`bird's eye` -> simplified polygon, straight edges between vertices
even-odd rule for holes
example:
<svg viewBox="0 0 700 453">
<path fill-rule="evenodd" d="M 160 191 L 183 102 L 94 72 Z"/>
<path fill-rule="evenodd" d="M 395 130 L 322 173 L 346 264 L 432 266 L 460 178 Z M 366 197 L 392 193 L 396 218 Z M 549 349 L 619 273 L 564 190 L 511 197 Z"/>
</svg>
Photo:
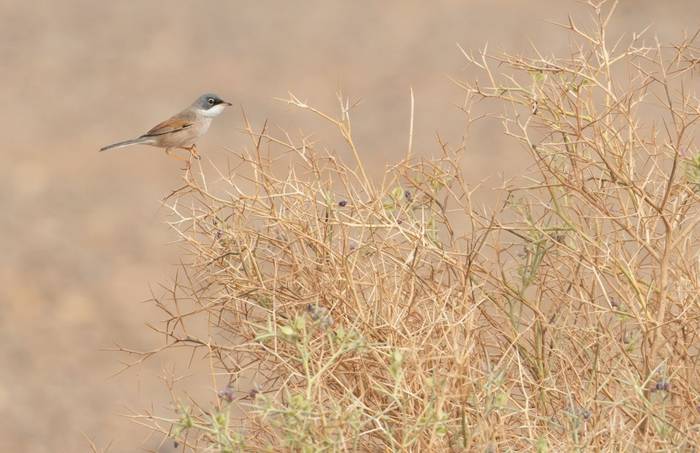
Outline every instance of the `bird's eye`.
<svg viewBox="0 0 700 453">
<path fill-rule="evenodd" d="M 210 105 L 214 105 L 215 101 L 213 98 L 208 98 L 208 102 Z"/>
</svg>

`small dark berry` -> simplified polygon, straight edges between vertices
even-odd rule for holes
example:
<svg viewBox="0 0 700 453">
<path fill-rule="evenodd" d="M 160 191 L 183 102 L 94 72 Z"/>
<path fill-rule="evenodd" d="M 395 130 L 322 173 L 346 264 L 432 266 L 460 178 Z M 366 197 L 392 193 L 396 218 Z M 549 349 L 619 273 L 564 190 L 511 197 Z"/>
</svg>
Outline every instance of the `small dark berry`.
<svg viewBox="0 0 700 453">
<path fill-rule="evenodd" d="M 220 391 L 218 393 L 219 398 L 228 402 L 232 402 L 234 398 L 234 390 L 229 386 L 227 386 L 227 387 Z"/>
<path fill-rule="evenodd" d="M 670 383 L 664 379 L 662 379 L 656 383 L 655 388 L 658 391 L 669 391 L 670 389 Z"/>
<path fill-rule="evenodd" d="M 586 409 L 582 409 L 581 412 L 581 416 L 583 419 L 587 421 L 591 416 L 592 414 L 590 410 Z"/>
<path fill-rule="evenodd" d="M 342 200 L 338 202 L 338 206 L 340 207 L 344 207 L 348 205 L 347 204 L 348 202 L 346 200 Z"/>
</svg>

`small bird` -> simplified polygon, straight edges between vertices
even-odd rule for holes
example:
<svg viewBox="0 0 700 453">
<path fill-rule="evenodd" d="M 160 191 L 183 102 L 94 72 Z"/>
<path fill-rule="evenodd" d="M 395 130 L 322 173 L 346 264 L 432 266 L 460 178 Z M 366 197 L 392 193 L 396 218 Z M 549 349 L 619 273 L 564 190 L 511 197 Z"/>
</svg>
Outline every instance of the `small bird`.
<svg viewBox="0 0 700 453">
<path fill-rule="evenodd" d="M 184 149 L 190 152 L 192 157 L 199 159 L 199 155 L 196 149 L 195 143 L 209 128 L 213 118 L 221 114 L 226 106 L 231 106 L 232 104 L 223 100 L 215 94 L 203 94 L 185 110 L 158 124 L 144 134 L 137 138 L 116 143 L 103 147 L 100 151 L 120 148 L 136 144 L 143 144 L 163 148 L 169 156 L 173 149 Z"/>
</svg>

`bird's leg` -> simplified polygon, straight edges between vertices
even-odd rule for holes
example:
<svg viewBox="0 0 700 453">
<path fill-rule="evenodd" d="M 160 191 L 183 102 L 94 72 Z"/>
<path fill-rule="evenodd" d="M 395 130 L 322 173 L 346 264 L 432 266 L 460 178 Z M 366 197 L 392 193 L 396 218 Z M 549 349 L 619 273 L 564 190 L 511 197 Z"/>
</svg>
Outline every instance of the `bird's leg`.
<svg viewBox="0 0 700 453">
<path fill-rule="evenodd" d="M 175 154 L 172 153 L 173 148 L 166 148 L 165 151 L 167 155 L 177 160 L 185 162 L 186 167 L 182 169 L 185 170 L 189 170 L 191 167 L 191 155 L 189 159 L 187 158 L 180 157 Z"/>
<path fill-rule="evenodd" d="M 201 158 L 200 154 L 198 152 L 195 144 L 193 144 L 189 147 L 184 149 L 188 150 L 191 154 L 191 156 L 198 160 L 202 159 Z"/>
<path fill-rule="evenodd" d="M 188 161 L 188 159 L 186 158 L 180 157 L 175 154 L 172 153 L 173 148 L 166 148 L 165 151 L 167 155 L 177 160 L 184 161 Z"/>
</svg>

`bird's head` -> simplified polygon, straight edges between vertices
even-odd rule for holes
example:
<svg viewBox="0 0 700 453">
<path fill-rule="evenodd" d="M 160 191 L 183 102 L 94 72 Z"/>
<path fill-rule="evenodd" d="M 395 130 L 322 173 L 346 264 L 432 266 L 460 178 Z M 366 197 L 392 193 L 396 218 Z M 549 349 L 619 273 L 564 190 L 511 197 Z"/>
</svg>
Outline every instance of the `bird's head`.
<svg viewBox="0 0 700 453">
<path fill-rule="evenodd" d="M 192 104 L 193 108 L 200 111 L 200 113 L 208 117 L 215 117 L 222 113 L 226 106 L 231 106 L 232 104 L 225 101 L 215 94 L 208 93 L 201 96 Z"/>
</svg>

